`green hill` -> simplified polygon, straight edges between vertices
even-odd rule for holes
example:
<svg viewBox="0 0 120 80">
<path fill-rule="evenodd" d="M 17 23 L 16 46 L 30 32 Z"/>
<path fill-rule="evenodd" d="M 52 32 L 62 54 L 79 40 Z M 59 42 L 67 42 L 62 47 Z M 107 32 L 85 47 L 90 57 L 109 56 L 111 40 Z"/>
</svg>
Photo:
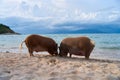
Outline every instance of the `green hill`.
<svg viewBox="0 0 120 80">
<path fill-rule="evenodd" d="M 7 26 L 2 24 L 0 24 L 0 34 L 19 34 L 15 32 Z"/>
</svg>

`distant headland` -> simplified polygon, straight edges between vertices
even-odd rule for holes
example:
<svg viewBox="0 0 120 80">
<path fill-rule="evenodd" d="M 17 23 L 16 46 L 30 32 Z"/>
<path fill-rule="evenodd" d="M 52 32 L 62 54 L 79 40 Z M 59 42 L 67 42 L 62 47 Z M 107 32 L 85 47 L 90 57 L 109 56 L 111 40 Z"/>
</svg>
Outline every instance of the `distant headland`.
<svg viewBox="0 0 120 80">
<path fill-rule="evenodd" d="M 12 29 L 11 30 L 9 26 L 2 24 L 0 24 L 0 34 L 4 34 L 8 35 L 13 34 L 21 34 L 14 31 Z"/>
</svg>

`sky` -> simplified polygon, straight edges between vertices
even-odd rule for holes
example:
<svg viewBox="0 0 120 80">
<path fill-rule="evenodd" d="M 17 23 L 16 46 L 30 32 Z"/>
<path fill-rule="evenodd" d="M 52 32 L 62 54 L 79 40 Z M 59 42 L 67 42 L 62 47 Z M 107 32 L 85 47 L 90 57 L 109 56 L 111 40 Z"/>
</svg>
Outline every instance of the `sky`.
<svg viewBox="0 0 120 80">
<path fill-rule="evenodd" d="M 15 30 L 22 33 L 24 32 L 21 32 L 28 28 L 31 29 L 30 32 L 33 28 L 37 28 L 41 30 L 42 30 L 43 26 L 45 29 L 52 30 L 57 29 L 59 28 L 53 25 L 60 24 L 62 24 L 68 22 L 73 22 L 78 23 L 76 22 L 83 23 L 108 23 L 120 21 L 120 8 L 119 3 L 120 5 L 120 0 L 0 0 L 0 23 L 3 23 L 10 26 Z M 63 29 L 82 29 L 85 27 L 76 26 L 78 27 L 70 26 L 63 26 Z"/>
</svg>

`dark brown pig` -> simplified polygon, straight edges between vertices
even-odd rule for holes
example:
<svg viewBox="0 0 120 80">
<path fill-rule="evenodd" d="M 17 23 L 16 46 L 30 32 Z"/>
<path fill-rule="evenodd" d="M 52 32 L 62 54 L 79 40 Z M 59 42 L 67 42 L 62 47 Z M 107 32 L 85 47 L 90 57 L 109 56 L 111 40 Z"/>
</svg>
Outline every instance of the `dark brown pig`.
<svg viewBox="0 0 120 80">
<path fill-rule="evenodd" d="M 92 51 L 94 47 L 95 46 L 94 41 L 93 41 L 87 37 L 83 37 L 85 36 L 81 37 L 71 38 L 66 38 L 62 40 L 61 45 L 60 43 L 59 52 L 60 52 L 59 55 L 62 56 L 66 57 L 68 54 L 69 52 L 71 58 L 72 54 L 80 56 L 85 56 L 86 59 L 89 59 L 90 54 Z"/>
<path fill-rule="evenodd" d="M 21 44 L 21 48 L 24 41 L 28 49 L 30 56 L 33 56 L 33 52 L 36 51 L 37 52 L 42 51 L 46 51 L 50 54 L 53 55 L 57 55 L 58 54 L 57 49 L 57 44 L 53 39 L 46 37 L 45 37 L 38 35 L 33 34 L 33 35 L 28 36 Z"/>
</svg>

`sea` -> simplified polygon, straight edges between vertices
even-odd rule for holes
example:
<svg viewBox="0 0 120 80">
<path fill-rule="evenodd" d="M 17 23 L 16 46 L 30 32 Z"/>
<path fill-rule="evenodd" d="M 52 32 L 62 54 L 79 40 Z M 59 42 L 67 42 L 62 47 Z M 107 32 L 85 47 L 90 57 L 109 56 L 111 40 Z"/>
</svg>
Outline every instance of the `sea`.
<svg viewBox="0 0 120 80">
<path fill-rule="evenodd" d="M 59 46 L 60 43 L 64 38 L 71 37 L 86 36 L 95 41 L 95 47 L 90 56 L 90 58 L 100 59 L 115 60 L 119 60 L 120 62 L 120 34 L 38 34 L 40 35 L 52 38 L 58 43 Z M 26 46 L 24 45 L 26 44 L 23 44 L 23 48 L 24 49 L 20 50 L 19 47 L 22 41 L 24 41 L 26 37 L 30 35 L 31 34 L 26 34 L 28 35 L 0 35 L 0 53 L 13 53 L 20 54 L 18 53 L 28 54 L 28 51 Z M 46 52 L 40 52 L 37 54 L 49 54 Z"/>
</svg>

